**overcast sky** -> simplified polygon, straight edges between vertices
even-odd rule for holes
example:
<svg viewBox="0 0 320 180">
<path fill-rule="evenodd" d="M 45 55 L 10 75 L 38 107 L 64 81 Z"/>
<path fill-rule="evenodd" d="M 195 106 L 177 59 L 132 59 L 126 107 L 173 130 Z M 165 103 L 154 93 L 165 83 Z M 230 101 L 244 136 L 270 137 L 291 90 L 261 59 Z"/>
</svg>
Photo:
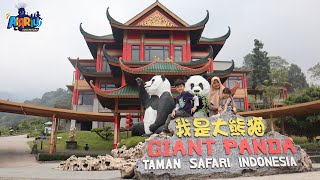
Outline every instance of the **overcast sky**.
<svg viewBox="0 0 320 180">
<path fill-rule="evenodd" d="M 104 35 L 112 33 L 106 15 L 106 9 L 110 6 L 110 14 L 118 21 L 125 22 L 152 4 L 156 0 L 92 0 L 88 1 L 70 0 L 56 0 L 52 1 L 38 0 L 15 1 L 0 0 L 0 44 L 1 48 L 0 55 L 0 92 L 8 92 L 27 99 L 39 97 L 45 92 L 54 90 L 58 88 L 65 88 L 67 84 L 71 84 L 74 69 L 66 57 L 78 58 L 92 58 L 88 48 L 79 30 L 79 24 L 83 22 L 83 27 L 87 32 L 97 35 Z M 294 63 L 300 66 L 307 76 L 307 69 L 320 61 L 320 20 L 320 0 L 207 0 L 160 0 L 161 3 L 189 24 L 193 24 L 202 20 L 206 14 L 206 10 L 209 10 L 210 18 L 202 35 L 206 37 L 216 37 L 226 34 L 229 25 L 231 29 L 231 35 L 215 60 L 235 60 L 237 67 L 242 65 L 243 57 L 253 49 L 253 42 L 255 38 L 263 41 L 265 50 L 272 56 L 280 56 L 286 59 L 290 63 Z M 17 10 L 14 5 L 21 2 L 28 4 L 26 11 L 32 13 L 39 11 L 44 22 L 37 33 L 24 32 L 17 32 L 11 29 L 6 29 L 7 23 L 6 14 L 17 15 Z"/>
</svg>

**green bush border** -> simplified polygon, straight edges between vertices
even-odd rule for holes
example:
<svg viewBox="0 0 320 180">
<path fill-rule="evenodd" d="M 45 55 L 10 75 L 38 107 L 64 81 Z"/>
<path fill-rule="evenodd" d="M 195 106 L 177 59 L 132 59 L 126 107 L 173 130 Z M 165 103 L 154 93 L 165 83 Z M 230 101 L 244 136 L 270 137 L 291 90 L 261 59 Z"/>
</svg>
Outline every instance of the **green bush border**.
<svg viewBox="0 0 320 180">
<path fill-rule="evenodd" d="M 75 155 L 77 157 L 84 157 L 88 156 L 95 157 L 102 154 L 91 154 L 75 153 L 57 153 L 53 154 L 45 153 L 38 153 L 36 156 L 37 161 L 54 161 L 67 160 L 70 156 Z"/>
</svg>

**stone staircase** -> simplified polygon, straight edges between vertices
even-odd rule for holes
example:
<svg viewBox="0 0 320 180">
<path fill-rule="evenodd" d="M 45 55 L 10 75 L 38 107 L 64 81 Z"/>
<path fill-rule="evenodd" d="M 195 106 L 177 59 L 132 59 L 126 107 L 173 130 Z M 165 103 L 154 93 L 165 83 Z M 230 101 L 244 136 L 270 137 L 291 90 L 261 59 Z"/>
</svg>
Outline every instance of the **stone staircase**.
<svg viewBox="0 0 320 180">
<path fill-rule="evenodd" d="M 309 155 L 312 162 L 313 163 L 320 163 L 320 149 L 306 149 L 307 154 Z"/>
</svg>

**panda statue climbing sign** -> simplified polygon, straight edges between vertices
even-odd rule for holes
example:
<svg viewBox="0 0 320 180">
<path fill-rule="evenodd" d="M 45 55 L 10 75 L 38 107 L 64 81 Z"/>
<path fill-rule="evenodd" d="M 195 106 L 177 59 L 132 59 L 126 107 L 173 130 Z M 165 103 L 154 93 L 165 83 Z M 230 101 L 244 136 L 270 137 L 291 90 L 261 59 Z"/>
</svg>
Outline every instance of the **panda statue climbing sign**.
<svg viewBox="0 0 320 180">
<path fill-rule="evenodd" d="M 160 133 L 162 130 L 168 115 L 171 113 L 175 106 L 175 104 L 171 92 L 171 86 L 169 81 L 162 75 L 155 75 L 151 80 L 144 83 L 141 78 L 137 78 L 136 81 L 138 86 L 139 98 L 145 109 L 144 120 L 143 122 L 135 123 L 132 128 L 132 135 L 137 136 L 146 135 L 154 133 Z"/>
</svg>

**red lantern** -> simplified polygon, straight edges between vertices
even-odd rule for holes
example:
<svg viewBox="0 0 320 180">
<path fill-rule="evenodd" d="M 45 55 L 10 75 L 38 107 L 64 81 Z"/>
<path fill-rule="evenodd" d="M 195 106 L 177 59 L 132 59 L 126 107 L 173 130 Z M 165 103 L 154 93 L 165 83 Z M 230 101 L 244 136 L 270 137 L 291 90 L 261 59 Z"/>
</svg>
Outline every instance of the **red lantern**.
<svg viewBox="0 0 320 180">
<path fill-rule="evenodd" d="M 127 126 L 125 127 L 128 129 L 132 127 L 133 123 L 132 119 L 132 115 L 131 114 L 127 114 L 129 115 L 126 115 L 126 120 L 127 118 L 126 122 Z"/>
</svg>

